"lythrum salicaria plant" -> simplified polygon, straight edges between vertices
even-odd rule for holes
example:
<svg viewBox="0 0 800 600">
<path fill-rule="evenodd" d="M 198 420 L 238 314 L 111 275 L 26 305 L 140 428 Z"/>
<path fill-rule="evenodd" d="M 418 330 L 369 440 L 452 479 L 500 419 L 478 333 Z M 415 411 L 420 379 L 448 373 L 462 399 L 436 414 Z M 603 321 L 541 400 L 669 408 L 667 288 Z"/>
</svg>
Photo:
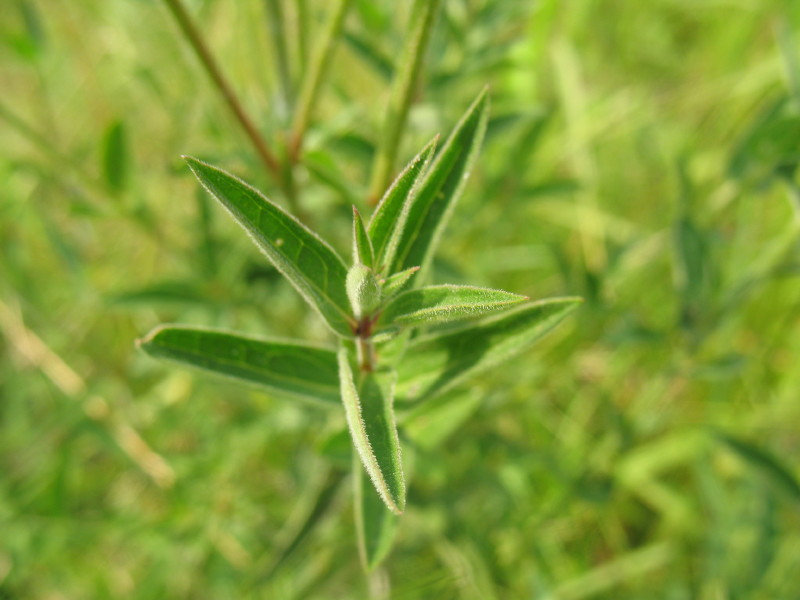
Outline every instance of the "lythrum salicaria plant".
<svg viewBox="0 0 800 600">
<path fill-rule="evenodd" d="M 339 347 L 326 348 L 295 342 L 258 339 L 224 331 L 169 325 L 159 327 L 139 341 L 141 348 L 154 357 L 164 358 L 254 384 L 274 394 L 342 407 L 356 456 L 356 518 L 362 559 L 369 569 L 378 564 L 390 547 L 395 515 L 402 513 L 406 505 L 406 486 L 398 428 L 405 408 L 415 407 L 521 352 L 562 320 L 581 300 L 569 297 L 532 302 L 525 296 L 491 288 L 457 285 L 424 285 L 435 249 L 474 162 L 486 128 L 488 100 L 485 90 L 473 103 L 437 154 L 435 138 L 417 154 L 388 188 L 368 222 L 353 208 L 351 266 L 317 234 L 239 178 L 194 158 L 185 157 L 190 169 L 210 194 L 215 197 L 335 334 Z M 420 333 L 419 327 L 464 320 L 463 327 Z M 376 493 L 363 484 L 366 472 Z"/>
</svg>

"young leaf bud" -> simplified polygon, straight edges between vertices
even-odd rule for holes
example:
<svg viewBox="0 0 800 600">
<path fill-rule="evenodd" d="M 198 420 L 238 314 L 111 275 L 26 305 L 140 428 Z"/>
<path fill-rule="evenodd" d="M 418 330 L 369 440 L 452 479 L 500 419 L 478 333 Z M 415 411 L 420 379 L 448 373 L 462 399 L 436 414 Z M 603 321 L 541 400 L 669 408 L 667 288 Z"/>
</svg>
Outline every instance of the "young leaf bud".
<svg viewBox="0 0 800 600">
<path fill-rule="evenodd" d="M 381 293 L 380 285 L 374 272 L 368 267 L 362 264 L 355 264 L 349 270 L 346 279 L 346 291 L 356 317 L 360 318 L 377 307 L 380 301 Z"/>
</svg>

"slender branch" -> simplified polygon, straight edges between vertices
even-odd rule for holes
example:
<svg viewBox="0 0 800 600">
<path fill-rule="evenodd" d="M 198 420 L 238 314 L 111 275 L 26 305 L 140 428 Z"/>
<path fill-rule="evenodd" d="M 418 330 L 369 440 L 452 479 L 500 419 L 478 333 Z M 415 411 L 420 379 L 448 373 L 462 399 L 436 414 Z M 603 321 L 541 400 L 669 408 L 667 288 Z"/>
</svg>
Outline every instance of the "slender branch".
<svg viewBox="0 0 800 600">
<path fill-rule="evenodd" d="M 410 30 L 405 47 L 398 63 L 400 69 L 393 82 L 383 129 L 373 165 L 372 174 L 369 190 L 369 201 L 375 203 L 391 180 L 401 137 L 405 125 L 415 89 L 418 81 L 433 25 L 441 0 L 416 0 L 412 9 Z"/>
<path fill-rule="evenodd" d="M 330 61 L 333 49 L 342 27 L 345 15 L 352 0 L 339 0 L 331 13 L 310 64 L 305 72 L 293 121 L 289 144 L 289 157 L 292 162 L 296 162 L 299 156 L 303 141 L 310 119 L 311 113 L 316 103 L 321 83 Z"/>
<path fill-rule="evenodd" d="M 167 6 L 208 74 L 223 97 L 229 108 L 250 140 L 264 165 L 271 173 L 280 178 L 281 169 L 279 161 L 269 148 L 261 135 L 245 111 L 206 45 L 197 27 L 194 23 L 180 0 L 163 0 Z"/>
</svg>

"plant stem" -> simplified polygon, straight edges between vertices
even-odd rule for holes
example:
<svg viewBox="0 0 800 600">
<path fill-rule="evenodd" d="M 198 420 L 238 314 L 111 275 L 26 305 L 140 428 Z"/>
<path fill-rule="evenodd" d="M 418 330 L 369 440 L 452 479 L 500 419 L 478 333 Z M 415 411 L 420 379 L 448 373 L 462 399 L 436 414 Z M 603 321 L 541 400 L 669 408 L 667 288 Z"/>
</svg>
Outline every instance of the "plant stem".
<svg viewBox="0 0 800 600">
<path fill-rule="evenodd" d="M 416 0 L 412 9 L 410 31 L 402 54 L 399 60 L 399 70 L 393 82 L 383 129 L 373 165 L 372 174 L 369 190 L 369 200 L 372 205 L 376 202 L 391 180 L 401 137 L 422 67 L 424 55 L 428 45 L 435 17 L 441 0 Z"/>
<path fill-rule="evenodd" d="M 247 114 L 212 56 L 199 31 L 182 4 L 181 0 L 164 0 L 184 35 L 186 37 L 207 73 L 223 97 L 229 108 L 251 142 L 265 167 L 280 180 L 281 169 L 280 164 Z"/>
<path fill-rule="evenodd" d="M 273 45 L 276 67 L 278 74 L 284 105 L 287 110 L 293 105 L 294 93 L 290 69 L 286 35 L 286 21 L 283 8 L 282 0 L 265 0 L 266 7 L 268 14 L 268 26 Z"/>
<path fill-rule="evenodd" d="M 369 337 L 362 337 L 360 336 L 356 338 L 357 344 L 357 354 L 359 367 L 362 372 L 370 372 L 374 371 L 376 358 L 374 345 L 372 341 Z"/>
<path fill-rule="evenodd" d="M 291 162 L 297 162 L 313 108 L 316 102 L 320 86 L 330 60 L 334 46 L 342 27 L 345 15 L 352 0 L 338 0 L 337 5 L 333 8 L 311 62 L 305 71 L 294 116 L 289 142 L 289 157 Z"/>
</svg>

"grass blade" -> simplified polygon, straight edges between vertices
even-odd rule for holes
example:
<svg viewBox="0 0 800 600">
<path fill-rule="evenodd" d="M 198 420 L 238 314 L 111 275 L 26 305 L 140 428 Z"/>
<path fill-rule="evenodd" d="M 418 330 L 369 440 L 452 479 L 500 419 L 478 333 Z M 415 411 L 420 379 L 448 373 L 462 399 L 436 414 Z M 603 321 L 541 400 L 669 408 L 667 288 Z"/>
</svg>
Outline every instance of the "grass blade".
<svg viewBox="0 0 800 600">
<path fill-rule="evenodd" d="M 397 516 L 388 510 L 382 501 L 369 484 L 367 476 L 359 461 L 355 458 L 353 471 L 355 520 L 359 553 L 363 567 L 368 572 L 374 570 L 385 559 L 392 547 L 396 530 Z"/>
<path fill-rule="evenodd" d="M 427 171 L 417 193 L 408 208 L 408 215 L 389 272 L 395 272 L 417 265 L 425 269 L 462 190 L 468 175 L 474 163 L 486 129 L 489 102 L 487 90 L 484 89 L 459 122 L 431 166 Z"/>
<path fill-rule="evenodd" d="M 117 120 L 110 124 L 104 134 L 102 142 L 102 170 L 104 179 L 110 190 L 115 193 L 119 193 L 124 190 L 128 182 L 129 164 L 129 153 L 127 131 L 123 121 Z"/>
<path fill-rule="evenodd" d="M 800 501 L 800 483 L 791 470 L 776 457 L 762 448 L 748 442 L 719 432 L 716 437 L 745 462 L 762 474 L 777 488 L 781 490 L 795 501 Z"/>
<path fill-rule="evenodd" d="M 326 349 L 282 341 L 272 341 L 244 337 L 223 331 L 182 326 L 160 326 L 137 342 L 140 348 L 153 357 L 166 359 L 263 388 L 275 393 L 301 399 L 335 403 L 339 401 L 338 374 L 335 353 Z"/>
<path fill-rule="evenodd" d="M 435 149 L 438 136 L 427 144 L 410 162 L 392 184 L 384 195 L 372 216 L 368 229 L 375 253 L 377 267 L 384 271 L 393 261 L 395 251 L 407 219 L 407 211 L 421 177 L 426 170 Z"/>
<path fill-rule="evenodd" d="M 491 312 L 505 309 L 528 299 L 527 297 L 500 290 L 473 286 L 439 285 L 426 287 L 401 293 L 386 306 L 380 318 L 379 325 L 393 325 L 414 326 L 452 321 L 481 316 Z"/>
<path fill-rule="evenodd" d="M 484 321 L 450 333 L 424 336 L 415 340 L 409 346 L 398 368 L 397 396 L 407 400 L 419 400 L 440 394 L 466 379 L 501 363 L 522 352 L 554 327 L 581 302 L 580 298 L 568 297 L 544 300 L 532 303 L 510 313 Z"/>
<path fill-rule="evenodd" d="M 265 4 L 268 15 L 268 27 L 274 55 L 275 63 L 284 104 L 287 109 L 293 102 L 294 92 L 289 61 L 289 52 L 286 32 L 287 28 L 287 21 L 284 15 L 283 0 L 266 0 Z"/>
<path fill-rule="evenodd" d="M 399 441 L 393 407 L 393 397 L 394 377 L 384 373 L 361 373 L 359 385 L 355 382 L 346 349 L 342 348 L 338 355 L 341 396 L 351 437 L 362 463 L 381 499 L 392 512 L 401 514 L 405 506 L 405 487 Z"/>
<path fill-rule="evenodd" d="M 255 189 L 229 173 L 190 157 L 184 157 L 201 184 L 230 212 L 233 217 L 248 233 L 266 256 L 320 315 L 335 333 L 344 336 L 352 336 L 352 320 L 349 315 L 349 305 L 344 286 L 347 270 L 342 260 L 329 245 L 292 216 L 274 204 Z"/>
</svg>

